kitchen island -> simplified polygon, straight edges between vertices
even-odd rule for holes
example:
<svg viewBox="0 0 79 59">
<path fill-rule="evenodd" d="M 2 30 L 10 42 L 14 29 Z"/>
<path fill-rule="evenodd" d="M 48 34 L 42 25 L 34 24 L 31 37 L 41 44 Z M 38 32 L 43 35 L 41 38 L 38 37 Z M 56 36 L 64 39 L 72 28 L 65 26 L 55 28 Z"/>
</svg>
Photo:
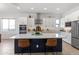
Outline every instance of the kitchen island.
<svg viewBox="0 0 79 59">
<path fill-rule="evenodd" d="M 47 52 L 62 52 L 62 35 L 59 33 L 43 33 L 40 35 L 33 35 L 32 33 L 29 33 L 25 34 L 20 34 L 10 37 L 11 39 L 15 39 L 15 43 L 14 41 L 15 45 L 14 44 L 15 47 L 15 53 L 34 53 Z M 30 42 L 29 47 L 23 48 L 23 49 L 18 46 L 18 41 L 21 40 L 29 40 L 29 44 Z M 48 46 L 47 44 L 47 40 L 56 40 L 57 43 L 55 45 L 57 46 Z"/>
</svg>

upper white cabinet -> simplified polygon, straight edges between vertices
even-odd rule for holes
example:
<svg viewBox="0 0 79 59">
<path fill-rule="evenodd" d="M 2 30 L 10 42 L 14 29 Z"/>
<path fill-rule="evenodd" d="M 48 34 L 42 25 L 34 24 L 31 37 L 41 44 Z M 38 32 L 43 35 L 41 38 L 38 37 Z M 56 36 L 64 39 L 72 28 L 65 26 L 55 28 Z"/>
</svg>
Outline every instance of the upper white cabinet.
<svg viewBox="0 0 79 59">
<path fill-rule="evenodd" d="M 43 18 L 43 26 L 48 27 L 55 27 L 55 25 L 56 23 L 54 18 Z"/>
<path fill-rule="evenodd" d="M 65 18 L 62 18 L 60 22 L 60 27 L 65 27 L 65 22 L 66 22 Z"/>
<path fill-rule="evenodd" d="M 35 18 L 28 18 L 27 21 L 27 26 L 30 27 L 34 27 L 35 25 Z"/>
<path fill-rule="evenodd" d="M 61 19 L 61 27 L 65 27 L 65 22 L 67 22 L 79 20 L 79 10 L 77 11 L 75 11 L 66 15 L 62 18 Z"/>
<path fill-rule="evenodd" d="M 26 24 L 27 26 L 27 17 L 20 17 L 18 18 L 17 18 L 16 22 L 17 20 L 17 24 Z"/>
</svg>

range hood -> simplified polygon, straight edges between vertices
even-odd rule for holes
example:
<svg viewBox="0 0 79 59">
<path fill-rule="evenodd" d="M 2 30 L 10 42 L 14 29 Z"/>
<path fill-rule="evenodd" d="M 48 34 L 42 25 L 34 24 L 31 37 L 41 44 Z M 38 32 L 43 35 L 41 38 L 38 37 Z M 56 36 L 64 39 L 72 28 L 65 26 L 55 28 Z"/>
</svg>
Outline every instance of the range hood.
<svg viewBox="0 0 79 59">
<path fill-rule="evenodd" d="M 42 19 L 40 17 L 40 13 L 37 13 L 37 18 L 35 20 L 35 24 L 38 25 L 42 24 Z"/>
</svg>

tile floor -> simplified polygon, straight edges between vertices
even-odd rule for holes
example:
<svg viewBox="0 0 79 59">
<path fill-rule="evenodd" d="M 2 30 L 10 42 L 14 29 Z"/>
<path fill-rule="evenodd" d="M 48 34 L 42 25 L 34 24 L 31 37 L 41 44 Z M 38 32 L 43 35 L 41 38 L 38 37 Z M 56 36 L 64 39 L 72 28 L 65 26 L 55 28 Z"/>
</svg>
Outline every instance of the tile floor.
<svg viewBox="0 0 79 59">
<path fill-rule="evenodd" d="M 14 40 L 6 39 L 7 40 L 2 40 L 2 42 L 0 44 L 0 55 L 14 55 Z M 62 55 L 79 55 L 79 50 L 74 48 L 70 45 L 63 41 L 63 48 Z M 44 55 L 44 53 L 35 53 L 37 54 L 33 53 L 31 54 L 34 55 Z M 53 53 L 48 53 L 46 54 L 51 55 Z M 27 55 L 29 54 L 25 54 L 23 55 Z"/>
</svg>

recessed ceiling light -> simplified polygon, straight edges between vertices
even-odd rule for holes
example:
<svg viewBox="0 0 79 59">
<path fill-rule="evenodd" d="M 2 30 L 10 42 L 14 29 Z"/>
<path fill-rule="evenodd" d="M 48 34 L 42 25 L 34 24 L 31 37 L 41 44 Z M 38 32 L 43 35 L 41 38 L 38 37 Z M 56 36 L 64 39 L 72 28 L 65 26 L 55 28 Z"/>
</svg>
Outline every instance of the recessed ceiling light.
<svg viewBox="0 0 79 59">
<path fill-rule="evenodd" d="M 61 10 L 59 9 L 61 8 L 56 8 L 57 11 Z"/>
<path fill-rule="evenodd" d="M 17 9 L 20 10 L 22 8 L 19 6 L 17 6 Z"/>
<path fill-rule="evenodd" d="M 31 8 L 31 10 L 34 10 L 34 8 Z"/>
<path fill-rule="evenodd" d="M 47 8 L 42 8 L 45 10 L 47 10 Z"/>
</svg>

